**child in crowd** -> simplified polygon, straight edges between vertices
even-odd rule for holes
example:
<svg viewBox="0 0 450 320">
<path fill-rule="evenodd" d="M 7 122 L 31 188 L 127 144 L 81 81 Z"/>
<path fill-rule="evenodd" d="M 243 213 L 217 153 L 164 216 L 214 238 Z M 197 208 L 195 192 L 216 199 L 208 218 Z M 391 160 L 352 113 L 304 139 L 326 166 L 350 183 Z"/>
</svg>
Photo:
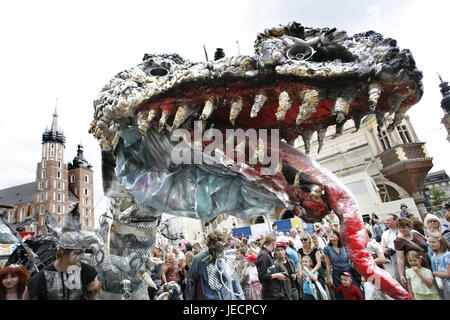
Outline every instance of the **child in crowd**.
<svg viewBox="0 0 450 320">
<path fill-rule="evenodd" d="M 444 300 L 450 300 L 450 253 L 448 249 L 448 245 L 446 239 L 441 235 L 437 233 L 432 233 L 428 238 L 429 243 L 432 251 L 432 266 L 433 274 L 436 278 L 436 280 L 442 282 L 442 288 L 441 288 Z"/>
<path fill-rule="evenodd" d="M 352 284 L 352 280 L 351 276 L 349 272 L 343 272 L 340 277 L 341 277 L 341 284 L 337 288 L 333 286 L 333 288 L 334 292 L 338 294 L 342 294 L 344 298 L 344 300 L 364 300 L 364 298 L 359 288 Z"/>
<path fill-rule="evenodd" d="M 246 257 L 245 258 L 245 259 L 248 263 L 244 271 L 244 275 L 248 275 L 249 294 L 250 300 L 262 300 L 262 286 L 260 282 L 258 277 L 258 273 L 256 265 L 256 256 L 254 255 L 250 255 Z"/>
<path fill-rule="evenodd" d="M 305 275 L 305 279 L 303 282 L 303 292 L 304 296 L 303 300 L 318 300 L 317 297 L 317 293 L 314 286 L 314 282 L 318 281 L 319 275 L 318 271 L 312 272 L 312 268 L 313 262 L 310 256 L 306 255 L 302 258 L 303 274 Z"/>
<path fill-rule="evenodd" d="M 28 271 L 22 266 L 15 264 L 13 264 L 8 266 L 4 266 L 0 271 L 0 300 L 23 300 L 23 296 L 27 283 L 30 278 Z"/>
<path fill-rule="evenodd" d="M 407 262 L 410 267 L 406 269 L 405 275 L 406 273 L 407 284 L 408 290 L 411 296 L 416 300 L 439 300 L 441 299 L 434 283 L 432 272 L 428 269 L 423 266 L 423 258 L 415 251 L 411 249 L 406 256 Z"/>
</svg>

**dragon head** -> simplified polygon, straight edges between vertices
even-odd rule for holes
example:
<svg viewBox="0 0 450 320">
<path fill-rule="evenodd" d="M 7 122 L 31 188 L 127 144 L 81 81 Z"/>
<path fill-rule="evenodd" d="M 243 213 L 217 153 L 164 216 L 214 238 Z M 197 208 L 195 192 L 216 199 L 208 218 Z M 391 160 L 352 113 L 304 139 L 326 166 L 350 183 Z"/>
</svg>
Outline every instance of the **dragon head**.
<svg viewBox="0 0 450 320">
<path fill-rule="evenodd" d="M 222 212 L 246 219 L 268 213 L 273 206 L 304 207 L 307 220 L 320 219 L 334 207 L 323 181 L 308 171 L 308 166 L 317 166 L 314 162 L 305 160 L 304 165 L 295 164 L 289 155 L 299 152 L 291 146 L 300 135 L 305 142 L 305 153 L 309 153 L 312 134 L 316 131 L 320 150 L 328 127 L 334 126 L 338 136 L 346 120 L 353 119 L 358 129 L 362 117 L 370 113 L 376 113 L 378 124 L 393 128 L 409 108 L 420 100 L 422 94 L 421 73 L 417 68 L 410 52 L 398 49 L 396 41 L 371 31 L 350 36 L 344 31 L 326 28 L 310 28 L 294 22 L 266 30 L 256 36 L 254 56 L 220 57 L 216 60 L 196 63 L 185 60 L 177 54 L 145 54 L 143 61 L 133 68 L 118 73 L 101 91 L 94 103 L 95 112 L 90 131 L 98 140 L 102 149 L 104 190 L 107 195 L 113 184 L 119 185 L 142 206 L 177 215 L 210 220 Z M 206 131 L 225 134 L 229 129 L 256 130 L 256 141 L 260 141 L 262 128 L 279 132 L 278 141 L 264 141 L 269 153 L 280 154 L 273 171 L 269 175 L 261 169 L 268 166 L 259 162 L 236 162 L 236 156 L 222 155 L 226 142 L 213 139 Z M 215 163 L 176 163 L 173 159 L 173 151 L 180 142 L 172 138 L 177 129 L 184 129 L 183 143 L 194 153 L 215 157 Z M 246 155 L 258 149 L 250 140 L 250 133 L 234 150 L 241 148 Z M 200 130 L 200 142 L 195 139 L 195 129 Z"/>
</svg>

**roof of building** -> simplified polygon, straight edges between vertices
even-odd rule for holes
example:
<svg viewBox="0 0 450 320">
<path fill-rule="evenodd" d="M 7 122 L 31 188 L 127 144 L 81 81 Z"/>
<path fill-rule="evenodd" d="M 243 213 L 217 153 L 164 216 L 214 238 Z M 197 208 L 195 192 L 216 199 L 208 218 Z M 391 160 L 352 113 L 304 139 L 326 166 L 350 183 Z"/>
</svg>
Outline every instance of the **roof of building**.
<svg viewBox="0 0 450 320">
<path fill-rule="evenodd" d="M 427 178 L 430 177 L 438 176 L 443 175 L 447 175 L 445 170 L 440 170 L 435 172 L 429 173 L 427 174 Z"/>
<path fill-rule="evenodd" d="M 431 173 L 427 174 L 427 175 L 424 182 L 426 184 L 431 184 L 433 183 L 446 181 L 450 180 L 450 179 L 445 170 L 441 170 Z"/>
<path fill-rule="evenodd" d="M 57 112 L 55 107 L 55 113 L 54 111 L 53 118 L 51 127 L 50 131 L 47 126 L 42 136 L 42 142 L 58 142 L 63 144 L 64 146 L 65 141 L 65 137 L 63 132 L 58 126 L 57 118 L 58 116 Z"/>
<path fill-rule="evenodd" d="M 34 202 L 35 186 L 35 181 L 30 183 L 24 184 L 0 190 L 0 202 L 6 204 L 12 205 L 16 205 L 26 203 Z"/>
<path fill-rule="evenodd" d="M 69 170 L 77 168 L 82 168 L 87 169 L 92 171 L 92 166 L 85 158 L 83 152 L 83 147 L 80 143 L 78 146 L 77 152 L 77 156 L 75 156 L 72 162 L 68 164 L 68 168 Z"/>
</svg>

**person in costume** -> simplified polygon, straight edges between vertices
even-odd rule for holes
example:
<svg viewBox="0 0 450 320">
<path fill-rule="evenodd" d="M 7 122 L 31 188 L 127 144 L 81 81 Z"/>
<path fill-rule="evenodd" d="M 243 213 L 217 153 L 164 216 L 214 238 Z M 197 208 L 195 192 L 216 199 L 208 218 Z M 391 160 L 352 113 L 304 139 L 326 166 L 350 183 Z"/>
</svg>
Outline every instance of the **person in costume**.
<svg viewBox="0 0 450 320">
<path fill-rule="evenodd" d="M 57 244 L 58 248 L 55 262 L 45 267 L 32 277 L 24 294 L 24 299 L 28 300 L 82 300 L 95 299 L 101 290 L 95 268 L 82 262 L 85 252 L 89 247 L 81 230 L 80 217 L 78 209 L 78 203 L 71 205 L 64 218 L 62 227 Z"/>
<path fill-rule="evenodd" d="M 222 232 L 216 230 L 208 234 L 206 242 L 208 249 L 203 251 L 195 256 L 192 261 L 187 276 L 185 298 L 187 300 L 244 300 L 245 296 L 240 285 L 237 273 L 235 269 L 236 258 L 236 254 L 235 250 L 224 250 L 224 236 Z"/>
</svg>

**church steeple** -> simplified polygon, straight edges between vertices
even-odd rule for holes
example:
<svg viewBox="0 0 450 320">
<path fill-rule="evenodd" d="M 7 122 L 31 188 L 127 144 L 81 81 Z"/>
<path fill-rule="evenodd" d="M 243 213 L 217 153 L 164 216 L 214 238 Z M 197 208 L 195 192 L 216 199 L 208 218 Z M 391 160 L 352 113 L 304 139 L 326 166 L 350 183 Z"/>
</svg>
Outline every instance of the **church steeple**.
<svg viewBox="0 0 450 320">
<path fill-rule="evenodd" d="M 63 132 L 58 126 L 58 116 L 56 107 L 55 105 L 55 110 L 53 114 L 52 124 L 50 130 L 48 130 L 48 126 L 45 130 L 42 137 L 42 143 L 49 142 L 58 142 L 64 145 L 65 143 L 65 137 Z"/>
<path fill-rule="evenodd" d="M 443 97 L 443 98 L 441 101 L 441 108 L 444 110 L 445 114 L 450 114 L 450 87 L 448 83 L 448 82 L 443 81 L 441 77 L 438 72 L 438 76 L 441 82 L 439 86 L 440 86 L 441 89 L 440 90 Z"/>
<path fill-rule="evenodd" d="M 52 122 L 51 131 L 57 132 L 58 130 L 58 125 L 57 120 L 58 116 L 57 112 L 57 108 L 55 105 L 55 110 L 53 114 L 53 118 Z"/>
</svg>

